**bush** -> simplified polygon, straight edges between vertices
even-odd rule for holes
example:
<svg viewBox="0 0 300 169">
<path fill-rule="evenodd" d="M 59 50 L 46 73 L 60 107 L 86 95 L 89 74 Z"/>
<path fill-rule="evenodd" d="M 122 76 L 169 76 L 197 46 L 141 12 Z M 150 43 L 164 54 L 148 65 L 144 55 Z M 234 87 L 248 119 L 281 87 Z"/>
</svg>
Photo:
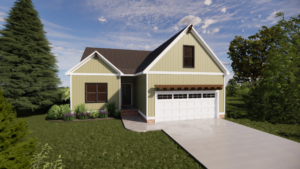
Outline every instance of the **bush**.
<svg viewBox="0 0 300 169">
<path fill-rule="evenodd" d="M 35 154 L 32 160 L 31 167 L 30 169 L 37 169 L 41 168 L 40 165 L 43 165 L 43 169 L 51 167 L 52 168 L 63 169 L 65 167 L 62 163 L 61 155 L 59 155 L 58 160 L 57 160 L 54 162 L 48 163 L 50 162 L 44 162 L 43 160 L 46 158 L 48 158 L 49 151 L 52 149 L 50 146 L 49 147 L 47 142 L 44 147 L 43 145 L 41 153 L 35 153 Z M 40 144 L 39 142 L 38 146 Z"/>
<path fill-rule="evenodd" d="M 87 111 L 87 109 L 84 103 L 81 104 L 76 106 L 75 107 L 75 111 L 78 115 L 78 113 L 82 113 Z"/>
<path fill-rule="evenodd" d="M 89 112 L 83 112 L 85 113 L 82 112 L 80 113 L 78 113 L 78 115 L 79 119 L 84 120 L 84 119 L 88 119 L 89 117 Z"/>
<path fill-rule="evenodd" d="M 104 118 L 108 117 L 108 111 L 104 110 L 100 110 L 99 112 L 99 116 L 100 118 Z"/>
<path fill-rule="evenodd" d="M 97 110 L 92 110 L 94 111 L 90 111 L 90 116 L 94 119 L 98 117 L 99 115 Z"/>
<path fill-rule="evenodd" d="M 116 110 L 114 114 L 115 117 L 120 117 L 121 115 L 121 111 L 120 110 Z"/>
<path fill-rule="evenodd" d="M 106 110 L 108 111 L 109 115 L 110 115 L 114 114 L 116 107 L 115 109 L 115 104 L 113 101 L 112 103 L 108 103 L 106 106 Z"/>
<path fill-rule="evenodd" d="M 53 105 L 49 110 L 47 114 L 47 117 L 51 119 L 57 119 L 62 118 L 61 111 L 60 110 L 60 106 L 56 105 Z"/>
<path fill-rule="evenodd" d="M 67 113 L 63 115 L 62 118 L 66 121 L 71 121 L 75 119 L 75 114 L 73 113 Z"/>
<path fill-rule="evenodd" d="M 61 116 L 62 116 L 67 113 L 71 113 L 70 105 L 68 104 L 64 104 L 66 105 L 60 105 L 60 112 Z"/>
</svg>

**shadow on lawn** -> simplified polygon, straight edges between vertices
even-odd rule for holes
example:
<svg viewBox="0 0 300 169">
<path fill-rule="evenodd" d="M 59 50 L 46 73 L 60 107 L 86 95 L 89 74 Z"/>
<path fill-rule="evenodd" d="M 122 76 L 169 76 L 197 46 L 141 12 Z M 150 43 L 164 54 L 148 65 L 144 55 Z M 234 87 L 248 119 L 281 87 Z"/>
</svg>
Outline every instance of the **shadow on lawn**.
<svg viewBox="0 0 300 169">
<path fill-rule="evenodd" d="M 299 140 L 300 140 L 300 133 L 298 134 L 291 133 L 281 132 L 277 132 L 277 134 L 283 137 L 288 138 L 293 138 Z"/>
<path fill-rule="evenodd" d="M 46 108 L 37 109 L 33 111 L 31 110 L 21 110 L 17 111 L 17 118 L 22 117 L 28 117 L 38 115 L 42 115 L 47 113 L 48 111 L 52 106 L 51 104 L 50 106 L 44 107 Z M 66 101 L 56 102 L 52 105 L 56 104 L 57 105 L 67 104 L 70 104 L 70 100 L 68 100 Z"/>
</svg>

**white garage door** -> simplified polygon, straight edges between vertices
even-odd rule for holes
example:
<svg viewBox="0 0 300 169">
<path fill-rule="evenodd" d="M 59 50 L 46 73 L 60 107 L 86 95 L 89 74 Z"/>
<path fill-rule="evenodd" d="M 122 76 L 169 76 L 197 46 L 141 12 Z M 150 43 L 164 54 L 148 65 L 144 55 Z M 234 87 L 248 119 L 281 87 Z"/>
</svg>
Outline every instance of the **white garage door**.
<svg viewBox="0 0 300 169">
<path fill-rule="evenodd" d="M 211 92 L 203 91 L 181 91 L 183 92 L 177 91 L 157 91 L 155 95 L 155 122 L 168 121 L 187 120 L 207 118 L 216 118 L 217 106 L 216 108 L 217 102 L 216 103 L 217 91 L 209 91 Z"/>
</svg>

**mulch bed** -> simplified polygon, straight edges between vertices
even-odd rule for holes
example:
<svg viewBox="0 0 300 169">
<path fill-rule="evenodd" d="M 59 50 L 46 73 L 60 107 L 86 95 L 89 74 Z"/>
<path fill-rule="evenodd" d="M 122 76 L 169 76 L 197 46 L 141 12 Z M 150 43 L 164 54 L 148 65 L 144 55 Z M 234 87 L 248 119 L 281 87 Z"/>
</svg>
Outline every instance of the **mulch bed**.
<svg viewBox="0 0 300 169">
<path fill-rule="evenodd" d="M 55 120 L 49 119 L 46 117 L 47 122 L 48 121 L 55 122 L 75 122 L 90 121 L 94 121 L 109 120 L 116 119 L 120 119 L 122 118 L 113 117 L 101 118 L 97 118 L 93 119 L 91 118 L 83 120 L 79 119 L 75 119 L 71 121 L 64 121 L 63 119 L 59 119 Z"/>
</svg>

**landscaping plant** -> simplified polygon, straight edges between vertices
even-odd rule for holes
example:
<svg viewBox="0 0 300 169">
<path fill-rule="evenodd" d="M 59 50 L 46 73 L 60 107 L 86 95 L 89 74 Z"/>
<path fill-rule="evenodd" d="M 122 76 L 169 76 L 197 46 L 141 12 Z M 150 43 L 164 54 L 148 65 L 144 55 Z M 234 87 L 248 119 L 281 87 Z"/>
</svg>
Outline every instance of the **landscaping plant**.
<svg viewBox="0 0 300 169">
<path fill-rule="evenodd" d="M 73 113 L 67 113 L 62 116 L 63 120 L 67 121 L 71 121 L 74 120 L 76 115 Z"/>
<path fill-rule="evenodd" d="M 17 117 L 16 113 L 13 109 L 12 104 L 7 101 L 3 96 L 3 93 L 0 86 L 0 169 L 12 169 L 29 168 L 33 155 L 36 150 L 36 142 L 37 138 L 29 138 L 27 137 L 29 133 L 28 128 L 27 121 L 23 119 Z"/>
<path fill-rule="evenodd" d="M 90 116 L 94 119 L 98 117 L 99 115 L 97 110 L 92 110 L 94 111 L 90 111 Z"/>
<path fill-rule="evenodd" d="M 107 118 L 108 116 L 108 111 L 104 110 L 100 110 L 99 113 L 99 117 L 102 118 Z"/>
<path fill-rule="evenodd" d="M 75 113 L 79 114 L 78 113 L 86 112 L 87 110 L 87 109 L 84 103 L 80 104 L 75 106 Z"/>
<path fill-rule="evenodd" d="M 43 166 L 43 169 L 50 168 L 50 167 L 56 169 L 63 169 L 65 167 L 62 163 L 61 155 L 59 155 L 57 160 L 53 162 L 49 163 L 50 162 L 44 162 L 45 157 L 46 158 L 49 158 L 48 155 L 50 151 L 52 148 L 46 142 L 45 146 L 42 146 L 42 151 L 39 153 L 35 153 L 33 156 L 32 160 L 31 167 L 30 169 L 38 169 L 42 168 L 39 166 Z M 41 143 L 37 144 L 40 145 L 40 144 Z"/>
<path fill-rule="evenodd" d="M 115 102 L 110 102 L 112 103 L 108 103 L 106 106 L 105 110 L 108 111 L 109 115 L 113 115 L 115 110 L 116 110 L 115 106 Z"/>
<path fill-rule="evenodd" d="M 121 115 L 121 111 L 120 110 L 116 110 L 114 114 L 115 117 L 120 117 Z"/>
<path fill-rule="evenodd" d="M 47 117 L 50 119 L 57 119 L 62 118 L 61 109 L 60 111 L 60 106 L 56 105 L 54 105 L 48 110 Z"/>
<path fill-rule="evenodd" d="M 61 116 L 67 113 L 71 113 L 70 105 L 68 104 L 64 104 L 66 105 L 60 105 L 60 112 Z"/>
<path fill-rule="evenodd" d="M 79 119 L 84 120 L 84 119 L 88 119 L 89 117 L 89 112 L 80 112 L 82 113 L 78 113 L 78 115 Z"/>
</svg>

